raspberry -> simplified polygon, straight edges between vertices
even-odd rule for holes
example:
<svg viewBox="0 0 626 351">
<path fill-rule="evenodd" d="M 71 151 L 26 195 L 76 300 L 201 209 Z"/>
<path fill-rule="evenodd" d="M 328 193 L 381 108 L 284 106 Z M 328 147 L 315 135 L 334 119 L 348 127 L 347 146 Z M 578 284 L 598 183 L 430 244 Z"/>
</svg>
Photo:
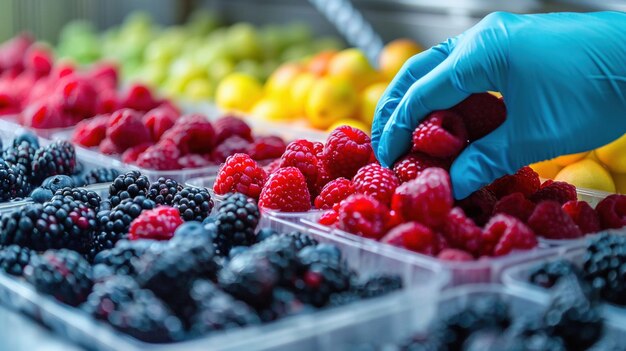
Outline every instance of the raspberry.
<svg viewBox="0 0 626 351">
<path fill-rule="evenodd" d="M 442 225 L 453 205 L 453 201 L 449 176 L 445 170 L 438 168 L 428 168 L 420 176 L 415 179 L 400 185 L 396 190 L 392 199 L 392 209 L 397 212 L 406 220 L 414 220 L 426 225 L 431 228 L 437 228 Z"/>
<path fill-rule="evenodd" d="M 281 159 L 276 159 L 274 160 L 262 168 L 266 171 L 266 173 L 269 175 L 273 173 L 279 168 L 281 161 Z"/>
<path fill-rule="evenodd" d="M 91 67 L 86 73 L 86 78 L 90 80 L 99 85 L 101 89 L 117 89 L 119 80 L 118 73 L 118 69 L 116 65 L 110 62 L 100 62 Z"/>
<path fill-rule="evenodd" d="M 482 226 L 489 220 L 493 212 L 494 207 L 497 201 L 497 199 L 493 193 L 485 188 L 481 188 L 466 198 L 457 202 L 457 204 L 465 213 L 469 217 L 478 225 Z"/>
<path fill-rule="evenodd" d="M 442 260 L 449 261 L 457 261 L 461 262 L 468 261 L 473 261 L 474 257 L 469 253 L 462 250 L 456 249 L 448 248 L 441 250 L 437 257 Z"/>
<path fill-rule="evenodd" d="M 153 109 L 157 107 L 159 103 L 155 99 L 152 94 L 149 88 L 141 84 L 134 83 L 129 88 L 121 98 L 121 104 L 123 107 L 132 109 L 138 111 L 145 112 Z"/>
<path fill-rule="evenodd" d="M 453 111 L 460 115 L 466 127 L 470 142 L 479 139 L 493 131 L 505 121 L 506 117 L 506 107 L 502 100 L 488 93 L 482 93 L 471 95 L 463 101 L 452 108 Z"/>
<path fill-rule="evenodd" d="M 170 139 L 175 142 L 182 154 L 195 153 L 208 153 L 212 151 L 214 144 L 215 136 L 215 132 L 213 127 L 206 117 L 200 114 L 192 114 L 181 116 L 176 122 L 173 128 L 163 134 L 162 139 Z"/>
<path fill-rule="evenodd" d="M 250 146 L 249 154 L 253 159 L 258 160 L 263 160 L 280 158 L 286 150 L 286 145 L 283 139 L 277 136 L 268 136 L 266 137 L 261 137 L 257 138 Z"/>
<path fill-rule="evenodd" d="M 484 245 L 482 254 L 486 255 L 499 256 L 505 255 L 516 249 L 525 250 L 531 249 L 537 246 L 537 240 L 535 235 L 532 230 L 522 222 L 516 218 L 505 214 L 498 214 L 493 217 L 486 225 L 483 232 Z"/>
<path fill-rule="evenodd" d="M 471 219 L 467 218 L 462 209 L 455 207 L 448 214 L 444 224 L 442 232 L 448 244 L 455 248 L 462 249 L 475 255 L 477 255 L 481 252 L 482 244 L 482 234 L 481 230 Z"/>
<path fill-rule="evenodd" d="M 324 144 L 320 142 L 316 141 L 312 141 L 313 148 L 317 158 L 319 159 L 323 158 L 324 148 Z"/>
<path fill-rule="evenodd" d="M 439 245 L 437 235 L 430 229 L 417 222 L 408 222 L 392 228 L 380 241 L 391 245 L 432 256 L 437 254 L 439 250 Z"/>
<path fill-rule="evenodd" d="M 178 116 L 177 112 L 169 108 L 165 107 L 159 107 L 149 111 L 143 116 L 142 120 L 144 124 L 150 131 L 151 136 L 153 140 L 160 140 L 161 136 L 168 130 L 173 127 L 175 123 Z"/>
<path fill-rule="evenodd" d="M 383 167 L 376 163 L 372 163 L 361 168 L 353 178 L 353 182 L 356 192 L 371 196 L 380 201 L 388 207 L 391 203 L 391 199 L 395 190 L 399 185 L 400 183 L 392 170 Z"/>
<path fill-rule="evenodd" d="M 537 204 L 543 201 L 549 200 L 558 202 L 562 205 L 568 201 L 577 200 L 577 194 L 575 186 L 568 183 L 559 181 L 548 180 L 541 185 L 541 187 L 535 193 L 530 196 L 530 200 Z"/>
<path fill-rule="evenodd" d="M 100 115 L 88 120 L 84 120 L 78 123 L 72 137 L 73 142 L 86 147 L 96 147 L 106 138 L 106 128 L 109 117 L 109 115 Z"/>
<path fill-rule="evenodd" d="M 160 206 L 154 209 L 143 211 L 140 215 L 131 222 L 129 233 L 129 239 L 132 240 L 146 239 L 163 240 L 168 240 L 173 236 L 175 231 L 183 222 L 180 216 L 178 209 L 167 206 Z"/>
<path fill-rule="evenodd" d="M 154 144 L 151 143 L 144 143 L 132 147 L 123 152 L 121 158 L 123 162 L 131 164 L 136 162 L 140 155 L 150 147 Z"/>
<path fill-rule="evenodd" d="M 27 127 L 38 128 L 42 129 L 51 128 L 65 127 L 70 125 L 63 121 L 63 112 L 58 104 L 43 102 L 37 102 L 24 108 L 20 115 L 20 123 Z"/>
<path fill-rule="evenodd" d="M 98 99 L 96 107 L 96 113 L 101 114 L 108 114 L 112 113 L 117 110 L 120 109 L 120 105 L 119 101 L 118 96 L 115 90 L 106 90 L 99 92 Z"/>
<path fill-rule="evenodd" d="M 389 211 L 387 207 L 374 198 L 361 194 L 354 194 L 341 202 L 339 208 L 339 215 L 338 228 L 356 235 L 374 239 L 380 239 L 385 233 L 388 227 L 387 222 L 389 218 Z"/>
<path fill-rule="evenodd" d="M 604 229 L 620 228 L 626 225 L 626 196 L 614 194 L 615 195 L 610 195 L 598 203 L 596 210 L 599 216 L 602 227 Z"/>
<path fill-rule="evenodd" d="M 412 152 L 422 152 L 431 156 L 444 158 L 457 156 L 467 143 L 467 132 L 460 117 L 455 112 L 443 110 L 444 111 L 436 111 L 432 113 L 423 121 L 418 126 L 413 133 L 413 143 Z"/>
<path fill-rule="evenodd" d="M 558 202 L 552 201 L 543 201 L 536 206 L 532 214 L 529 218 L 527 224 L 534 230 L 537 235 L 550 239 L 572 239 L 580 237 L 583 235 L 580 229 L 568 214 L 563 210 Z"/>
<path fill-rule="evenodd" d="M 324 160 L 318 157 L 318 162 L 317 166 L 318 170 L 318 179 L 317 179 L 315 195 L 319 194 L 322 190 L 325 185 L 329 183 L 333 179 L 330 174 L 327 167 L 326 168 L 325 162 Z"/>
<path fill-rule="evenodd" d="M 523 194 L 519 192 L 514 193 L 510 194 L 503 197 L 495 204 L 493 214 L 500 213 L 506 214 L 517 218 L 524 222 L 526 222 L 532 213 L 535 207 L 535 204 L 527 199 Z"/>
<path fill-rule="evenodd" d="M 58 82 L 55 87 L 54 94 L 61 106 L 64 112 L 77 117 L 81 119 L 94 116 L 96 112 L 97 94 L 94 86 L 87 80 L 76 75 L 73 75 L 65 77 Z"/>
<path fill-rule="evenodd" d="M 137 158 L 136 165 L 143 168 L 157 170 L 172 170 L 181 168 L 178 162 L 181 153 L 173 142 L 169 140 L 163 140 L 158 143 L 148 148 Z"/>
<path fill-rule="evenodd" d="M 322 214 L 317 222 L 323 225 L 330 226 L 334 226 L 338 221 L 338 214 L 336 211 L 332 210 Z"/>
<path fill-rule="evenodd" d="M 252 133 L 250 126 L 246 122 L 239 118 L 232 116 L 227 116 L 217 119 L 214 124 L 215 130 L 216 145 L 221 144 L 225 140 L 229 138 L 234 136 L 238 136 L 250 142 L 254 141 L 253 140 Z"/>
<path fill-rule="evenodd" d="M 600 220 L 598 214 L 587 202 L 571 200 L 562 205 L 562 209 L 571 217 L 581 230 L 583 234 L 595 233 L 601 230 Z"/>
<path fill-rule="evenodd" d="M 225 161 L 228 157 L 237 153 L 247 153 L 249 149 L 250 145 L 249 141 L 235 135 L 225 140 L 220 144 L 216 146 L 211 155 L 214 161 L 220 163 Z"/>
<path fill-rule="evenodd" d="M 345 178 L 338 178 L 325 185 L 321 192 L 315 199 L 314 203 L 316 208 L 321 209 L 331 209 L 335 204 L 340 202 L 355 192 L 355 189 L 352 182 Z"/>
<path fill-rule="evenodd" d="M 315 155 L 314 148 L 311 142 L 303 139 L 297 139 L 289 144 L 281 158 L 280 167 L 295 167 L 299 169 L 306 179 L 310 193 L 314 193 L 318 177 L 318 167 L 317 169 L 318 160 Z"/>
<path fill-rule="evenodd" d="M 107 138 L 123 151 L 133 146 L 152 141 L 149 130 L 142 122 L 142 118 L 141 114 L 133 110 L 127 109 L 121 109 L 113 113 L 109 119 L 106 134 Z"/>
<path fill-rule="evenodd" d="M 190 168 L 198 168 L 210 166 L 216 164 L 205 156 L 198 154 L 187 154 L 179 159 L 179 164 L 183 169 Z"/>
<path fill-rule="evenodd" d="M 31 46 L 27 52 L 23 60 L 24 62 L 25 69 L 36 76 L 34 77 L 41 78 L 47 76 L 50 72 L 52 68 L 53 62 L 52 54 L 45 48 L 40 46 Z"/>
<path fill-rule="evenodd" d="M 239 153 L 229 157 L 219 171 L 216 178 L 213 188 L 214 192 L 219 195 L 224 195 L 233 192 L 238 192 L 254 199 L 258 199 L 262 189 L 267 179 L 267 174 L 255 161 L 251 159 L 249 155 Z"/>
<path fill-rule="evenodd" d="M 269 209 L 277 210 L 285 212 L 305 212 L 311 209 L 311 197 L 304 177 L 297 167 L 285 167 L 277 170 L 271 175 L 261 193 L 259 201 L 259 207 Z"/>
<path fill-rule="evenodd" d="M 498 199 L 518 191 L 528 198 L 540 188 L 540 180 L 538 174 L 529 167 L 523 167 L 514 174 L 512 175 L 506 175 L 496 180 L 486 187 L 487 189 L 493 192 Z"/>
<path fill-rule="evenodd" d="M 102 153 L 106 155 L 116 155 L 122 153 L 124 150 L 116 145 L 113 141 L 107 138 L 105 138 L 100 144 L 98 148 L 98 150 Z"/>
<path fill-rule="evenodd" d="M 351 179 L 361 167 L 368 163 L 372 154 L 372 150 L 369 136 L 359 129 L 344 125 L 337 128 L 329 135 L 324 148 L 323 157 L 326 166 L 332 179 L 340 177 Z"/>
<path fill-rule="evenodd" d="M 424 154 L 418 153 L 409 154 L 399 159 L 394 165 L 393 170 L 401 183 L 403 183 L 416 178 L 424 170 L 431 167 L 437 167 L 445 169 L 449 168 L 448 163 L 440 159 L 434 158 Z"/>
</svg>

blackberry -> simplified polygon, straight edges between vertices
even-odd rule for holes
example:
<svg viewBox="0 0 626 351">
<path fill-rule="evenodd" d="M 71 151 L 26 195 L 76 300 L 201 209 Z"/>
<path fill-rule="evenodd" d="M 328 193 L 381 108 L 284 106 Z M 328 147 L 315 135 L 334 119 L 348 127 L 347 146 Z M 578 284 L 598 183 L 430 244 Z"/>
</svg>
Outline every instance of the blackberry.
<svg viewBox="0 0 626 351">
<path fill-rule="evenodd" d="M 120 174 L 120 173 L 117 169 L 104 167 L 92 169 L 83 175 L 81 177 L 82 185 L 89 185 L 93 184 L 113 182 Z"/>
<path fill-rule="evenodd" d="M 537 265 L 531 269 L 529 279 L 530 282 L 536 285 L 546 288 L 550 288 L 556 284 L 560 278 L 573 274 L 580 277 L 582 275 L 579 268 L 569 261 L 562 259 L 546 262 Z"/>
<path fill-rule="evenodd" d="M 71 249 L 84 254 L 88 248 L 89 243 L 97 227 L 96 212 L 84 203 L 75 199 L 71 196 L 66 196 L 62 193 L 54 196 L 49 202 L 44 204 L 42 214 L 37 222 L 37 226 L 41 226 L 41 230 L 45 234 L 43 239 L 47 242 L 47 248 L 59 249 L 64 248 Z"/>
<path fill-rule="evenodd" d="M 48 231 L 52 230 L 53 232 L 60 231 L 60 226 L 51 224 L 49 227 L 44 221 L 43 226 L 40 219 L 43 211 L 43 205 L 39 204 L 31 204 L 23 207 L 16 211 L 3 214 L 0 223 L 0 245 L 5 246 L 14 244 L 35 249 L 40 251 L 47 249 L 44 240 L 46 240 L 43 231 Z"/>
<path fill-rule="evenodd" d="M 159 177 L 157 181 L 151 184 L 148 193 L 148 198 L 152 199 L 156 203 L 162 205 L 172 205 L 173 200 L 177 193 L 184 189 L 176 181 L 171 179 L 167 179 L 163 177 Z"/>
<path fill-rule="evenodd" d="M 75 200 L 81 202 L 97 212 L 100 206 L 101 198 L 96 192 L 80 188 L 74 188 L 66 187 L 55 192 L 54 196 L 67 196 L 71 197 Z"/>
<path fill-rule="evenodd" d="M 0 250 L 0 269 L 9 274 L 16 276 L 21 276 L 26 265 L 28 265 L 31 255 L 37 254 L 33 252 L 28 248 L 15 245 L 10 245 Z"/>
<path fill-rule="evenodd" d="M 259 209 L 255 201 L 251 198 L 239 193 L 227 194 L 218 210 L 215 223 L 217 227 L 217 235 L 215 238 L 214 243 L 220 255 L 227 256 L 230 249 L 234 246 L 249 246 L 256 242 L 255 233 L 260 217 Z"/>
<path fill-rule="evenodd" d="M 280 319 L 285 317 L 314 311 L 313 307 L 304 303 L 291 291 L 283 288 L 275 288 L 272 293 L 271 301 L 268 307 L 261 309 L 258 313 L 262 321 L 268 322 Z"/>
<path fill-rule="evenodd" d="M 93 283 L 91 267 L 87 261 L 78 253 L 74 251 L 65 249 L 58 250 L 49 250 L 40 256 L 32 256 L 28 266 L 24 270 L 24 275 L 27 281 L 34 286 L 37 291 L 50 295 L 62 302 L 72 306 L 77 306 L 85 301 L 91 291 Z"/>
<path fill-rule="evenodd" d="M 14 139 L 12 145 L 14 148 L 17 147 L 25 142 L 35 148 L 39 148 L 39 144 L 38 137 L 34 134 L 30 132 L 23 132 Z"/>
<path fill-rule="evenodd" d="M 396 275 L 388 275 L 385 274 L 372 277 L 363 283 L 356 285 L 354 289 L 362 299 L 372 298 L 385 295 L 394 291 L 402 289 L 403 284 L 400 276 Z"/>
<path fill-rule="evenodd" d="M 182 324 L 166 305 L 149 290 L 141 289 L 133 279 L 127 276 L 115 276 L 95 285 L 87 300 L 81 307 L 85 311 L 97 319 L 106 321 L 115 328 L 136 338 L 148 342 L 170 342 L 182 339 L 184 332 Z"/>
<path fill-rule="evenodd" d="M 110 275 L 128 275 L 132 277 L 136 276 L 136 271 L 135 267 L 139 259 L 145 255 L 155 253 L 163 249 L 164 245 L 162 242 L 147 240 L 127 241 L 129 240 L 120 240 L 111 248 L 100 252 L 93 258 L 94 266 L 94 279 L 99 280 Z"/>
<path fill-rule="evenodd" d="M 3 151 L 2 157 L 6 163 L 10 164 L 14 166 L 20 166 L 23 168 L 26 175 L 30 176 L 32 172 L 32 162 L 38 147 L 32 145 L 24 140 L 22 143 L 17 146 L 12 147 L 7 149 Z"/>
<path fill-rule="evenodd" d="M 584 278 L 600 295 L 605 300 L 611 303 L 624 306 L 626 305 L 626 236 L 618 235 L 603 234 L 593 239 L 589 244 L 583 260 L 583 272 Z"/>
<path fill-rule="evenodd" d="M 30 188 L 27 177 L 22 169 L 18 166 L 13 166 L 0 160 L 0 202 L 5 202 L 18 197 L 23 197 L 29 194 Z"/>
<path fill-rule="evenodd" d="M 179 210 L 181 218 L 185 221 L 196 221 L 201 222 L 210 215 L 214 205 L 208 190 L 203 188 L 185 187 L 175 195 L 172 201 L 172 206 Z"/>
<path fill-rule="evenodd" d="M 196 280 L 191 287 L 190 295 L 196 307 L 196 311 L 191 319 L 191 323 L 190 332 L 192 336 L 199 336 L 208 334 L 218 330 L 226 330 L 251 325 L 255 325 L 260 323 L 259 317 L 254 310 L 244 303 L 235 299 L 228 294 L 222 291 L 211 282 L 206 280 Z"/>
<path fill-rule="evenodd" d="M 296 250 L 300 251 L 302 249 L 309 246 L 314 246 L 318 244 L 317 240 L 313 239 L 312 237 L 308 235 L 298 231 L 296 231 L 286 234 L 288 236 L 293 238 Z"/>
<path fill-rule="evenodd" d="M 140 196 L 147 196 L 150 185 L 148 178 L 140 173 L 139 171 L 130 171 L 126 173 L 119 175 L 112 183 L 109 188 L 109 193 L 112 206 L 116 206 L 123 200 Z"/>
<path fill-rule="evenodd" d="M 33 158 L 32 165 L 32 181 L 35 185 L 41 183 L 45 178 L 56 175 L 72 175 L 76 164 L 76 156 L 74 147 L 69 141 L 55 141 L 48 145 L 40 148 L 37 150 Z"/>
<path fill-rule="evenodd" d="M 259 243 L 267 239 L 276 235 L 279 233 L 275 230 L 270 228 L 262 228 L 257 232 L 256 237 L 256 242 Z"/>
</svg>

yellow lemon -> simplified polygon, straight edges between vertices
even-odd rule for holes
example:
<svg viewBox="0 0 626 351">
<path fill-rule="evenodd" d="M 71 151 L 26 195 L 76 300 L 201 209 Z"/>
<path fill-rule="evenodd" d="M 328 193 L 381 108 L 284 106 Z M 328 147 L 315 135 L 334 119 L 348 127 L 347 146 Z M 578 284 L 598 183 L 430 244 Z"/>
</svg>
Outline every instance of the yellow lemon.
<svg viewBox="0 0 626 351">
<path fill-rule="evenodd" d="M 423 51 L 423 47 L 409 39 L 397 39 L 387 44 L 383 49 L 379 57 L 379 67 L 383 74 L 389 79 L 393 78 L 408 59 L 420 52 Z"/>
<path fill-rule="evenodd" d="M 556 164 L 550 160 L 539 162 L 529 165 L 541 178 L 550 179 L 554 179 L 559 171 L 561 170 L 561 167 Z"/>
<path fill-rule="evenodd" d="M 600 164 L 604 166 L 600 160 L 598 159 L 596 155 L 595 150 L 594 151 L 590 151 L 586 157 L 587 158 L 595 161 Z"/>
<path fill-rule="evenodd" d="M 307 72 L 303 72 L 298 75 L 294 80 L 290 92 L 290 97 L 289 102 L 292 113 L 297 117 L 303 117 L 305 114 L 305 108 L 309 94 L 312 88 L 315 83 L 317 78 L 313 73 Z"/>
<path fill-rule="evenodd" d="M 362 92 L 361 97 L 361 103 L 359 113 L 360 119 L 369 126 L 371 126 L 378 101 L 384 92 L 387 87 L 388 83 L 376 83 L 369 86 Z"/>
<path fill-rule="evenodd" d="M 216 90 L 215 97 L 215 102 L 221 109 L 241 111 L 247 112 L 262 96 L 262 87 L 257 79 L 247 74 L 241 73 L 232 73 L 223 79 L 219 84 Z"/>
<path fill-rule="evenodd" d="M 252 115 L 258 117 L 263 118 L 270 121 L 282 121 L 291 119 L 293 116 L 290 112 L 285 102 L 277 99 L 265 98 L 260 100 L 252 107 L 251 112 Z"/>
<path fill-rule="evenodd" d="M 563 167 L 578 161 L 586 157 L 588 153 L 589 152 L 584 152 L 580 153 L 565 155 L 560 156 L 553 159 L 553 162 L 558 165 Z"/>
<path fill-rule="evenodd" d="M 312 87 L 308 97 L 305 109 L 306 116 L 313 127 L 321 129 L 326 129 L 338 120 L 350 118 L 355 114 L 358 103 L 358 96 L 356 91 L 350 82 L 344 79 L 340 79 L 335 77 L 325 77 L 316 81 Z"/>
<path fill-rule="evenodd" d="M 371 65 L 363 52 L 358 49 L 353 48 L 344 50 L 333 56 L 330 60 L 327 72 L 329 76 L 339 77 L 347 80 L 353 84 L 357 90 L 361 90 L 373 82 L 378 78 L 377 73 Z"/>
<path fill-rule="evenodd" d="M 559 172 L 554 180 L 567 182 L 581 188 L 585 188 L 599 190 L 609 192 L 615 192 L 615 184 L 609 172 L 596 162 L 589 159 L 583 159 L 583 160 L 576 162 L 565 167 Z"/>
<path fill-rule="evenodd" d="M 344 119 L 337 121 L 330 126 L 326 131 L 331 132 L 337 128 L 343 125 L 347 125 L 361 130 L 370 135 L 370 126 L 366 124 L 359 120 L 353 119 Z"/>
<path fill-rule="evenodd" d="M 626 173 L 626 133 L 625 135 L 612 142 L 609 144 L 595 150 L 596 157 L 613 172 L 618 173 Z"/>
<path fill-rule="evenodd" d="M 622 194 L 626 194 L 626 174 L 613 173 L 613 179 L 615 183 L 616 188 L 616 192 Z"/>
<path fill-rule="evenodd" d="M 197 101 L 208 100 L 212 98 L 213 94 L 213 85 L 209 80 L 200 78 L 202 79 L 194 79 L 188 82 L 185 86 L 184 91 L 184 95 L 188 98 L 193 101 Z"/>
<path fill-rule="evenodd" d="M 289 96 L 289 93 L 293 83 L 296 78 L 303 70 L 301 66 L 295 63 L 289 63 L 281 66 L 272 73 L 268 79 L 265 86 L 265 92 L 268 96 L 286 100 Z"/>
</svg>

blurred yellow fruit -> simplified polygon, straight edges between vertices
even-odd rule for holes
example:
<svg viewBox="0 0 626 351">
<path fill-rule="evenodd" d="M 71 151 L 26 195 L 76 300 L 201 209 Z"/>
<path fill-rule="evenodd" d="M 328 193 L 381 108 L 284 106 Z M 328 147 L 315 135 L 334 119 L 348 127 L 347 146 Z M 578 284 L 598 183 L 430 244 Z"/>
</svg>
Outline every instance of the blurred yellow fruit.
<svg viewBox="0 0 626 351">
<path fill-rule="evenodd" d="M 326 129 L 338 120 L 350 118 L 355 114 L 358 102 L 358 95 L 352 84 L 347 80 L 334 77 L 324 77 L 315 82 L 311 88 L 305 109 L 306 115 L 311 125 L 316 128 L 322 129 Z"/>
<path fill-rule="evenodd" d="M 287 99 L 289 96 L 290 90 L 295 79 L 303 70 L 301 66 L 295 63 L 288 63 L 281 66 L 270 75 L 264 87 L 266 95 L 274 98 L 283 99 Z"/>
<path fill-rule="evenodd" d="M 337 121 L 330 126 L 326 131 L 331 132 L 337 128 L 343 125 L 347 125 L 361 130 L 370 135 L 371 128 L 370 125 L 368 125 L 359 120 L 353 119 L 344 119 Z"/>
<path fill-rule="evenodd" d="M 246 112 L 262 97 L 262 86 L 255 78 L 247 74 L 241 73 L 232 73 L 223 79 L 219 84 L 216 90 L 215 97 L 216 104 L 221 108 L 227 110 L 234 110 Z"/>
<path fill-rule="evenodd" d="M 594 149 L 594 151 L 590 151 L 587 155 L 586 158 L 593 160 L 598 163 L 604 166 L 601 161 L 597 158 L 595 151 Z"/>
<path fill-rule="evenodd" d="M 293 116 L 283 101 L 277 99 L 265 98 L 260 100 L 252 107 L 251 112 L 252 116 L 263 118 L 267 120 L 274 121 L 282 121 L 291 119 Z"/>
<path fill-rule="evenodd" d="M 310 91 L 317 79 L 316 76 L 309 72 L 303 72 L 298 75 L 294 80 L 290 92 L 290 97 L 288 103 L 290 104 L 291 112 L 295 117 L 305 117 L 305 108 Z"/>
<path fill-rule="evenodd" d="M 353 48 L 342 51 L 333 56 L 330 61 L 328 68 L 328 75 L 345 79 L 352 83 L 358 91 L 375 81 L 377 77 L 377 73 L 370 64 L 367 58 L 361 50 Z"/>
<path fill-rule="evenodd" d="M 499 98 L 503 97 L 502 96 L 501 93 L 493 91 L 489 91 L 489 93 Z"/>
<path fill-rule="evenodd" d="M 186 97 L 193 101 L 197 101 L 208 100 L 212 98 L 213 94 L 213 85 L 209 80 L 205 79 L 193 79 L 186 84 L 184 89 L 184 93 Z"/>
<path fill-rule="evenodd" d="M 559 172 L 554 180 L 567 182 L 581 188 L 585 188 L 611 192 L 615 192 L 615 184 L 609 172 L 596 162 L 589 159 L 583 159 L 583 160 L 576 162 L 565 167 Z"/>
<path fill-rule="evenodd" d="M 589 152 L 584 152 L 580 153 L 565 155 L 554 158 L 552 161 L 556 164 L 563 167 L 569 165 L 582 159 L 586 157 L 588 153 Z"/>
<path fill-rule="evenodd" d="M 360 118 L 363 122 L 369 126 L 371 126 L 378 101 L 384 92 L 387 87 L 388 83 L 376 83 L 369 86 L 362 92 L 361 97 L 361 103 L 359 113 Z"/>
<path fill-rule="evenodd" d="M 423 51 L 423 47 L 409 39 L 397 39 L 387 44 L 383 49 L 379 57 L 379 65 L 380 69 L 388 79 L 392 79 L 408 59 L 420 52 Z"/>
<path fill-rule="evenodd" d="M 626 173 L 626 134 L 614 141 L 609 144 L 595 150 L 596 157 L 613 172 L 618 173 Z"/>
<path fill-rule="evenodd" d="M 616 188 L 616 192 L 620 193 L 621 194 L 626 194 L 626 174 L 613 173 L 613 178 Z"/>
<path fill-rule="evenodd" d="M 326 75 L 331 60 L 338 52 L 334 50 L 327 50 L 319 53 L 314 56 L 310 60 L 307 65 L 307 69 L 312 73 L 320 77 Z"/>
<path fill-rule="evenodd" d="M 554 179 L 559 171 L 561 170 L 561 167 L 556 164 L 550 160 L 539 162 L 529 165 L 541 178 L 550 179 Z"/>
</svg>

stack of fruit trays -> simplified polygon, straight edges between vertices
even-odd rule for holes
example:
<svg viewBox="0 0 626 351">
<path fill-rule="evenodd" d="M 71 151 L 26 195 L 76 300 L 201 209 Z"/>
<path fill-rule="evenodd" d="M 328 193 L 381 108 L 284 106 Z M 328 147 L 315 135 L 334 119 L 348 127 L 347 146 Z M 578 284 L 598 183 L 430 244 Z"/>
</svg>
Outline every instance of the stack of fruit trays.
<svg viewBox="0 0 626 351">
<path fill-rule="evenodd" d="M 42 203 L 32 203 L 2 214 L 0 224 L 0 299 L 7 304 L 38 317 L 47 325 L 75 341 L 96 349 L 146 348 L 149 343 L 177 343 L 209 336 L 205 345 L 249 349 L 256 341 L 272 344 L 286 342 L 277 336 L 286 329 L 296 341 L 300 331 L 313 330 L 316 324 L 350 324 L 353 318 L 369 316 L 372 312 L 405 303 L 416 296 L 430 302 L 446 282 L 446 274 L 434 265 L 417 263 L 377 253 L 370 248 L 285 223 L 281 232 L 259 226 L 260 212 L 255 200 L 242 194 L 229 194 L 216 210 L 208 190 L 182 186 L 174 180 L 162 178 L 152 183 L 137 170 L 118 175 L 102 195 L 84 188 L 65 187 L 57 190 L 52 198 Z M 223 333 L 241 328 L 241 333 Z M 288 317 L 284 322 L 273 323 Z"/>
</svg>

